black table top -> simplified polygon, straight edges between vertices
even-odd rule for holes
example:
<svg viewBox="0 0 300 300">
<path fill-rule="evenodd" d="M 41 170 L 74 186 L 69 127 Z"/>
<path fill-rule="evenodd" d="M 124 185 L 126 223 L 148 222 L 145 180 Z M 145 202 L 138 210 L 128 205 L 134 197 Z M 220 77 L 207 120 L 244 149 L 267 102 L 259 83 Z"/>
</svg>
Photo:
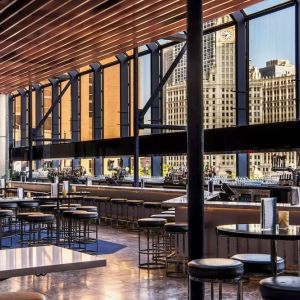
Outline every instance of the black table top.
<svg viewBox="0 0 300 300">
<path fill-rule="evenodd" d="M 217 226 L 216 231 L 217 229 L 217 234 L 222 235 L 234 237 L 254 238 L 257 239 L 280 240 L 300 240 L 300 225 L 291 225 L 286 229 L 282 229 L 277 225 L 275 231 L 269 230 L 262 230 L 260 224 L 232 224 L 230 225 L 225 225 Z"/>
</svg>

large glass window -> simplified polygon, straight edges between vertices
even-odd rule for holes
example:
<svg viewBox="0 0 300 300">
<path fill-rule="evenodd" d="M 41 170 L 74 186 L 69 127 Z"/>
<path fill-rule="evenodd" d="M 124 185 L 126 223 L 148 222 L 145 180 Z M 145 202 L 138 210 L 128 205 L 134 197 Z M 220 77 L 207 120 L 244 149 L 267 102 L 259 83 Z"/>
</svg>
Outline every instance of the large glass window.
<svg viewBox="0 0 300 300">
<path fill-rule="evenodd" d="M 45 115 L 47 111 L 48 111 L 52 104 L 52 87 L 50 86 L 43 88 L 43 112 Z M 52 136 L 52 113 L 51 113 L 46 120 L 43 126 L 44 138 L 46 138 L 50 139 Z M 51 143 L 49 142 L 44 142 L 47 143 Z"/>
<path fill-rule="evenodd" d="M 60 128 L 61 138 L 64 139 L 72 139 L 72 127 L 71 122 L 72 118 L 72 114 L 71 93 L 71 88 L 70 85 L 62 97 L 60 103 Z M 60 87 L 60 93 L 65 87 L 68 83 L 69 82 L 61 82 Z"/>
<path fill-rule="evenodd" d="M 93 91 L 93 73 L 91 73 L 84 75 L 80 76 L 80 108 L 81 106 L 80 115 L 81 138 L 81 141 L 92 140 L 93 138 L 93 116 L 94 112 Z"/>
<path fill-rule="evenodd" d="M 21 98 L 20 96 L 16 96 L 14 99 L 14 137 L 15 147 L 19 147 L 20 146 L 21 136 Z"/>
<path fill-rule="evenodd" d="M 104 85 L 103 93 L 104 97 L 104 138 L 115 138 L 120 137 L 120 68 L 119 64 L 103 69 Z"/>
<path fill-rule="evenodd" d="M 259 124 L 281 122 L 288 121 L 296 119 L 295 86 L 295 9 L 292 7 L 254 19 L 249 22 L 249 119 L 250 124 Z M 271 158 L 274 153 L 258 153 L 250 155 L 250 177 L 257 177 L 261 174 L 265 176 L 273 176 L 277 174 L 272 171 Z M 281 155 L 286 155 L 288 164 L 292 166 L 296 165 L 296 152 L 289 152 Z"/>
</svg>

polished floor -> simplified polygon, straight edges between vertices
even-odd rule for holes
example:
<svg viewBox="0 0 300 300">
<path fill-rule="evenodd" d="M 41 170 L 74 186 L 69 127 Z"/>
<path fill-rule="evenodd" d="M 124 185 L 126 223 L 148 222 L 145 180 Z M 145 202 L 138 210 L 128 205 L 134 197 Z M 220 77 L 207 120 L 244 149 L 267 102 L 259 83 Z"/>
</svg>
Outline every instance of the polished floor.
<svg viewBox="0 0 300 300">
<path fill-rule="evenodd" d="M 138 240 L 137 233 L 114 229 L 106 226 L 101 226 L 99 230 L 99 237 L 103 240 L 109 241 L 126 245 L 127 247 L 113 254 L 102 256 L 107 259 L 107 267 L 86 270 L 55 273 L 40 277 L 32 276 L 28 276 L 8 279 L 0 282 L 0 291 L 16 291 L 21 290 L 38 291 L 46 295 L 48 300 L 139 300 L 181 300 L 188 299 L 187 288 L 187 279 L 174 279 L 165 277 L 164 271 L 154 271 L 148 272 L 137 267 L 137 246 Z M 244 286 L 244 299 L 249 300 L 260 299 L 257 282 L 253 282 Z M 235 294 L 235 287 L 230 285 L 225 285 L 223 299 L 236 299 Z M 209 294 L 209 287 L 207 287 L 207 294 L 206 299 L 210 299 Z"/>
</svg>

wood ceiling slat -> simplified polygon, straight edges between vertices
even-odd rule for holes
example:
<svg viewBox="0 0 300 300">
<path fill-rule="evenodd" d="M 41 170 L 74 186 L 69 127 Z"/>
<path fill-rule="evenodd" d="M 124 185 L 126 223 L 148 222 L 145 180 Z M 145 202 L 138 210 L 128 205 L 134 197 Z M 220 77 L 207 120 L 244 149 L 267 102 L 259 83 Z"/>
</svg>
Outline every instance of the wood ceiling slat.
<svg viewBox="0 0 300 300">
<path fill-rule="evenodd" d="M 33 64 L 35 60 L 43 64 L 46 68 L 48 64 L 52 64 L 55 61 L 59 61 L 63 60 L 65 56 L 68 56 L 72 54 L 73 58 L 78 53 L 84 51 L 88 49 L 94 53 L 97 53 L 97 45 L 105 45 L 115 43 L 115 37 L 118 36 L 122 40 L 124 36 L 129 33 L 131 34 L 130 39 L 134 39 L 134 34 L 139 31 L 133 31 L 132 27 L 133 28 L 138 28 L 143 23 L 143 31 L 148 27 L 153 26 L 153 30 L 154 29 L 158 28 L 162 21 L 162 25 L 168 22 L 173 22 L 169 20 L 172 16 L 176 16 L 180 15 L 184 17 L 183 13 L 185 12 L 185 6 L 170 12 L 170 8 L 166 7 L 166 13 L 155 18 L 151 10 L 146 17 L 142 11 L 140 14 L 140 19 L 135 18 L 135 21 L 130 23 L 131 27 L 125 26 L 118 27 L 115 31 L 111 31 L 111 29 L 116 27 L 108 25 L 108 32 L 103 35 L 99 36 L 92 35 L 86 43 L 82 44 L 76 42 L 78 41 L 72 42 L 70 46 L 64 45 L 61 46 L 60 49 L 55 47 L 51 54 L 46 54 L 42 51 L 34 57 L 30 57 Z M 22 69 L 19 65 L 15 72 L 21 72 Z M 1 77 L 7 75 L 4 73 L 0 73 Z M 35 72 L 37 69 L 31 69 L 31 72 Z M 92 42 L 98 40 L 99 42 Z M 116 42 L 118 45 L 119 41 Z M 0 63 L 0 67 L 2 70 L 1 65 Z M 121 24 L 117 22 L 117 24 Z M 154 23 L 155 25 L 151 24 Z"/>
<path fill-rule="evenodd" d="M 186 0 L 119 0 L 109 0 L 105 1 L 87 0 L 83 1 L 77 0 L 66 1 L 52 0 L 34 0 L 28 1 L 17 0 L 13 1 L 5 1 L 8 6 L 4 10 L 0 0 L 0 12 L 1 16 L 0 27 L 0 92 L 8 92 L 21 86 L 25 86 L 30 82 L 34 83 L 65 72 L 82 67 L 90 63 L 107 58 L 121 52 L 129 51 L 134 47 L 142 45 L 175 33 L 184 30 L 186 26 Z M 204 11 L 204 19 L 209 20 L 235 11 L 262 0 L 246 0 L 242 1 L 234 0 L 206 0 L 203 5 Z"/>
<path fill-rule="evenodd" d="M 76 33 L 72 36 L 65 35 L 55 36 L 55 39 L 50 39 L 46 42 L 41 44 L 37 41 L 38 47 L 33 47 L 30 49 L 26 49 L 27 57 L 28 60 L 40 59 L 41 55 L 45 57 L 48 53 L 53 54 L 53 51 L 59 54 L 60 48 L 67 48 L 69 42 L 73 48 L 75 45 L 77 49 L 81 42 L 85 42 L 88 37 L 90 39 L 90 43 L 101 38 L 100 34 L 104 34 L 111 31 L 115 28 L 109 25 L 113 24 L 112 23 L 108 23 L 106 19 L 101 22 L 97 22 L 95 29 L 94 26 L 86 32 L 84 28 L 82 29 L 83 33 L 75 27 L 73 31 Z M 122 11 L 118 17 L 113 23 L 117 23 L 118 27 L 127 22 L 132 21 L 132 16 L 130 15 L 130 11 L 122 10 L 122 7 L 120 7 L 120 11 Z M 148 10 L 150 13 L 155 12 L 161 4 L 161 0 L 158 2 Z M 164 1 L 171 3 L 175 0 L 172 0 Z M 10 58 L 13 59 L 17 58 L 19 56 L 14 56 Z M 141 4 L 135 9 L 141 9 Z M 104 18 L 104 15 L 100 16 L 99 15 L 99 19 Z M 63 45 L 58 43 L 63 40 Z M 84 37 L 83 32 L 87 34 Z M 138 12 L 142 15 L 144 13 Z M 98 25 L 98 31 L 96 29 Z M 74 35 L 77 38 L 73 38 Z M 12 68 L 14 65 L 12 62 Z M 137 15 L 135 19 L 139 16 Z M 107 38 L 107 35 L 104 36 Z"/>
</svg>

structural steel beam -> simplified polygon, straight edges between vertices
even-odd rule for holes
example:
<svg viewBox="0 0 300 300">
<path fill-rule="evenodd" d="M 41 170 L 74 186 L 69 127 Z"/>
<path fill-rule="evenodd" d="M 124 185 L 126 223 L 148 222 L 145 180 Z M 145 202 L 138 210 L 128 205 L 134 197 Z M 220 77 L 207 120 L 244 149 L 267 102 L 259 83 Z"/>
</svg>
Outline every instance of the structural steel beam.
<svg viewBox="0 0 300 300">
<path fill-rule="evenodd" d="M 13 133 L 14 127 L 14 121 L 15 123 L 14 116 L 14 98 L 12 94 L 9 94 L 8 99 L 8 104 L 9 116 L 8 120 L 9 124 L 8 123 L 9 128 L 8 133 L 9 131 L 9 148 L 11 148 L 13 147 L 14 135 L 14 131 Z"/>
<path fill-rule="evenodd" d="M 188 36 L 187 43 L 187 151 L 188 173 L 188 185 L 187 189 L 188 207 L 188 256 L 189 260 L 204 258 L 205 241 L 204 218 L 204 182 L 203 178 L 204 174 L 203 169 L 204 145 L 203 107 L 203 36 L 203 27 L 202 0 L 187 0 L 187 32 Z M 204 300 L 205 289 L 204 283 L 196 282 L 190 279 L 189 286 L 189 300 Z"/>
<path fill-rule="evenodd" d="M 240 11 L 234 13 L 231 15 L 236 25 L 236 53 L 235 57 L 236 77 L 236 126 L 248 125 L 249 123 L 249 80 L 248 52 L 247 41 L 247 25 L 244 14 Z M 236 153 L 236 172 L 237 176 L 241 177 L 245 177 L 249 176 L 249 155 L 244 153 Z"/>
<path fill-rule="evenodd" d="M 18 91 L 20 95 L 21 101 L 21 146 L 26 146 L 27 142 L 27 97 L 26 90 L 24 89 L 19 89 Z"/>
<path fill-rule="evenodd" d="M 139 101 L 138 97 L 139 89 L 139 84 L 138 63 L 138 48 L 134 48 L 134 68 L 133 73 L 134 89 L 133 93 L 134 111 L 134 186 L 137 187 L 139 186 L 139 121 L 140 123 L 139 114 Z"/>
<path fill-rule="evenodd" d="M 37 124 L 42 120 L 43 116 L 43 112 L 42 95 L 42 86 L 39 84 L 34 84 L 33 86 L 35 93 L 35 124 Z M 43 135 L 42 128 L 41 126 L 37 132 L 36 130 L 36 137 L 33 137 L 37 144 L 38 145 L 42 144 L 42 141 L 37 141 L 37 139 L 42 139 Z"/>
<path fill-rule="evenodd" d="M 116 56 L 119 62 L 120 68 L 120 133 L 121 137 L 126 137 L 130 135 L 130 127 L 129 110 L 130 106 L 129 99 L 129 75 L 128 58 L 126 54 L 122 53 Z"/>
<path fill-rule="evenodd" d="M 93 71 L 93 137 L 95 140 L 103 138 L 103 126 L 102 128 L 103 120 L 103 105 L 102 88 L 103 90 L 102 81 L 102 68 L 99 63 L 95 63 L 90 65 L 90 66 Z M 103 174 L 103 169 L 102 158 L 98 157 L 95 157 L 94 162 L 94 172 L 95 176 Z"/>
<path fill-rule="evenodd" d="M 29 84 L 28 99 L 28 136 L 29 154 L 29 169 L 28 180 L 31 181 L 32 181 L 33 163 L 33 138 L 32 119 L 33 118 L 32 111 L 32 86 L 33 85 Z"/>
<path fill-rule="evenodd" d="M 77 142 L 75 141 L 80 141 L 80 123 L 79 119 L 80 105 L 79 101 L 78 80 L 78 71 L 71 71 L 69 73 L 71 88 L 71 125 L 72 137 L 72 141 Z"/>
</svg>

